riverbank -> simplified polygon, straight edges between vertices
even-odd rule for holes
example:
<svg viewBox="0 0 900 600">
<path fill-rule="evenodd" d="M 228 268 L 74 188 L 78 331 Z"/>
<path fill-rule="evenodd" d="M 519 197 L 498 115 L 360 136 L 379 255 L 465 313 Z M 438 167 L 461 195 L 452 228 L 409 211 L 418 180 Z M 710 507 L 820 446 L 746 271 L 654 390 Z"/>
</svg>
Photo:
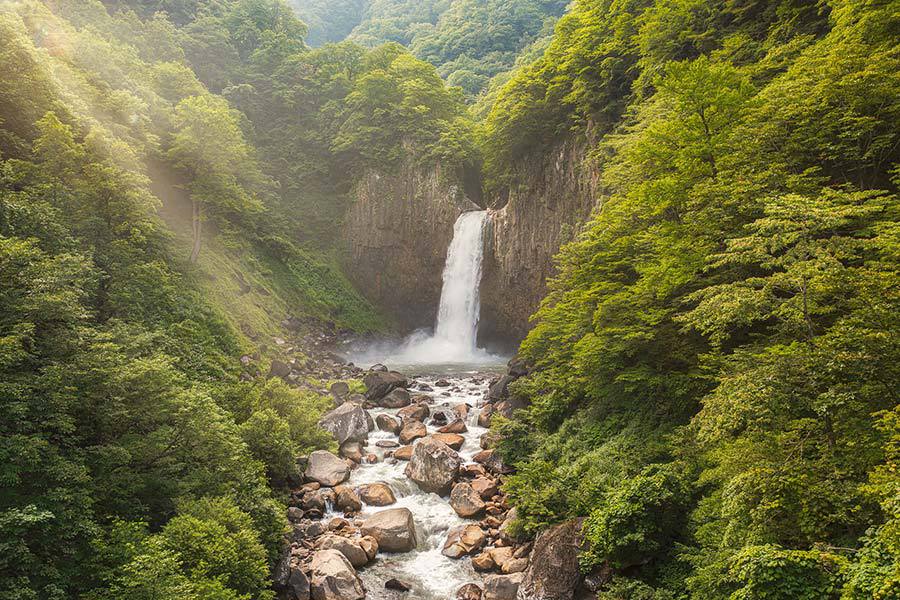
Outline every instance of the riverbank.
<svg viewBox="0 0 900 600">
<path fill-rule="evenodd" d="M 292 491 L 289 512 L 292 528 L 288 549 L 276 573 L 276 587 L 283 599 L 390 600 L 399 598 L 485 600 L 513 600 L 527 575 L 533 543 L 516 538 L 514 513 L 500 488 L 509 469 L 494 452 L 488 427 L 507 380 L 495 373 L 464 373 L 451 376 L 428 375 L 412 378 L 378 366 L 365 373 L 366 394 L 350 394 L 346 386 L 335 385 L 336 408 L 322 418 L 322 426 L 331 432 L 341 447 L 337 455 L 319 450 L 306 458 L 304 482 Z"/>
</svg>

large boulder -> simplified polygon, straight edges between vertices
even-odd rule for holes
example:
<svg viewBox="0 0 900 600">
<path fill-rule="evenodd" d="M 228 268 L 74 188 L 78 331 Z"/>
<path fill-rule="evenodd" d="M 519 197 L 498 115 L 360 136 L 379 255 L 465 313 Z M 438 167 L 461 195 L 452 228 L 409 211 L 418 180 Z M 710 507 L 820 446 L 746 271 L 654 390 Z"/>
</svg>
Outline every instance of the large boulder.
<svg viewBox="0 0 900 600">
<path fill-rule="evenodd" d="M 513 473 L 513 469 L 509 467 L 505 464 L 497 451 L 493 449 L 488 449 L 477 453 L 473 457 L 473 461 L 484 466 L 489 471 L 497 475 Z"/>
<path fill-rule="evenodd" d="M 339 551 L 350 563 L 353 567 L 358 568 L 366 565 L 369 561 L 368 555 L 362 547 L 357 543 L 347 538 L 333 534 L 328 534 L 318 539 L 315 546 L 321 550 L 326 550 L 331 549 Z"/>
<path fill-rule="evenodd" d="M 356 512 L 360 511 L 362 507 L 361 500 L 355 491 L 347 486 L 341 485 L 334 488 L 335 494 L 335 499 L 334 503 L 336 508 L 341 511 L 348 512 Z"/>
<path fill-rule="evenodd" d="M 405 474 L 425 491 L 444 495 L 448 494 L 459 473 L 461 462 L 458 454 L 448 446 L 439 440 L 430 437 L 422 440 L 414 446 L 411 459 L 405 470 Z"/>
<path fill-rule="evenodd" d="M 377 482 L 363 485 L 357 488 L 357 493 L 360 499 L 368 505 L 379 507 L 390 505 L 396 503 L 396 498 L 390 487 L 386 484 L 381 482 Z"/>
<path fill-rule="evenodd" d="M 465 438 L 458 434 L 442 433 L 431 434 L 436 439 L 444 443 L 454 450 L 459 451 L 465 443 Z"/>
<path fill-rule="evenodd" d="M 453 486 L 450 497 L 450 505 L 459 516 L 465 518 L 471 518 L 482 512 L 485 508 L 485 504 L 480 495 L 469 483 L 461 482 Z"/>
<path fill-rule="evenodd" d="M 407 378 L 400 373 L 391 371 L 369 371 L 364 377 L 363 381 L 367 389 L 366 394 L 366 398 L 370 400 L 377 400 L 387 395 L 393 390 L 397 388 L 406 388 L 408 384 Z"/>
<path fill-rule="evenodd" d="M 379 549 L 389 552 L 407 552 L 415 549 L 417 542 L 414 523 L 412 513 L 406 508 L 395 508 L 378 512 L 364 521 L 360 528 L 362 535 L 372 537 L 377 541 Z"/>
<path fill-rule="evenodd" d="M 413 421 L 424 421 L 430 414 L 430 409 L 428 405 L 423 403 L 413 403 L 397 411 L 397 416 L 401 418 L 404 422 Z"/>
<path fill-rule="evenodd" d="M 342 553 L 334 549 L 322 549 L 315 553 L 310 564 L 312 596 L 313 600 L 365 600 L 365 594 L 363 586 L 352 565 Z"/>
<path fill-rule="evenodd" d="M 583 520 L 576 519 L 551 527 L 540 534 L 534 544 L 529 565 L 521 585 L 519 597 L 523 600 L 573 600 L 580 578 L 578 554 L 581 543 L 580 534 Z"/>
<path fill-rule="evenodd" d="M 333 487 L 338 485 L 343 482 L 349 477 L 350 469 L 346 462 L 337 456 L 325 450 L 319 450 L 310 454 L 307 467 L 305 473 L 305 477 L 324 486 Z"/>
<path fill-rule="evenodd" d="M 357 404 L 347 402 L 327 413 L 320 419 L 319 424 L 322 428 L 330 432 L 339 444 L 343 444 L 348 441 L 362 441 L 366 439 L 369 431 L 368 422 L 365 410 Z"/>
<path fill-rule="evenodd" d="M 483 600 L 516 600 L 519 588 L 523 580 L 523 573 L 516 573 L 507 575 L 490 575 L 485 578 L 484 583 Z"/>
<path fill-rule="evenodd" d="M 386 395 L 373 401 L 374 404 L 380 407 L 391 409 L 403 408 L 411 404 L 411 399 L 409 393 L 404 388 L 396 388 Z"/>
<path fill-rule="evenodd" d="M 459 588 L 456 593 L 456 600 L 482 600 L 482 589 L 476 584 L 472 583 L 468 583 Z"/>
</svg>

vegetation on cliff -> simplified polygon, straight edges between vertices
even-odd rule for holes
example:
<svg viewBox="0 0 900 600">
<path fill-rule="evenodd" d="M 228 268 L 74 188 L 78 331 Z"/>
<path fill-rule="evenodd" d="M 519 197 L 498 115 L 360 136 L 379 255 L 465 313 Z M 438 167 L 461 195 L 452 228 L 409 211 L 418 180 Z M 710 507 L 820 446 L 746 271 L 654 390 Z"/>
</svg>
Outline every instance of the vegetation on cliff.
<svg viewBox="0 0 900 600">
<path fill-rule="evenodd" d="M 556 37 L 542 59 L 518 72 L 500 94 L 486 125 L 485 154 L 493 184 L 502 187 L 516 158 L 572 128 L 592 128 L 603 181 L 602 206 L 579 238 L 560 252 L 558 273 L 521 349 L 536 370 L 513 390 L 531 402 L 529 408 L 495 425 L 505 437 L 500 449 L 519 469 L 507 485 L 528 531 L 573 516 L 586 516 L 583 568 L 611 571 L 610 598 L 894 598 L 900 588 L 897 475 L 900 283 L 897 252 L 900 70 L 896 9 L 889 4 L 843 0 L 828 3 L 628 2 L 582 1 L 558 24 Z"/>
</svg>

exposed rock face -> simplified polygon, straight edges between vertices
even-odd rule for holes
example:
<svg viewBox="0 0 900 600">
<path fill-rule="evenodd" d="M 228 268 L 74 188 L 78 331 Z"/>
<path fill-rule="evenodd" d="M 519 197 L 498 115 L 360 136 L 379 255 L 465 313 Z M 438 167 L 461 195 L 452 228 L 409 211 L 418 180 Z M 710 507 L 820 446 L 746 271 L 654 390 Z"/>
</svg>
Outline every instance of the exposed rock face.
<svg viewBox="0 0 900 600">
<path fill-rule="evenodd" d="M 590 145 L 585 138 L 569 140 L 536 155 L 526 157 L 515 167 L 513 177 L 516 185 L 488 201 L 492 208 L 487 237 L 481 293 L 481 335 L 501 339 L 521 339 L 528 330 L 528 318 L 535 311 L 546 292 L 545 282 L 554 272 L 552 259 L 562 244 L 572 239 L 573 235 L 591 214 L 599 196 L 599 171 L 586 160 Z"/>
<path fill-rule="evenodd" d="M 446 252 L 452 237 L 454 223 L 461 212 L 475 208 L 475 204 L 466 197 L 464 177 L 439 166 L 424 168 L 416 167 L 412 158 L 390 174 L 368 172 L 357 184 L 353 194 L 354 200 L 346 216 L 343 235 L 347 250 L 344 263 L 345 272 L 368 299 L 388 312 L 400 323 L 410 329 L 433 324 L 441 290 L 441 281 Z"/>
<path fill-rule="evenodd" d="M 520 600 L 572 600 L 580 578 L 578 558 L 582 520 L 572 520 L 544 530 L 537 538 L 531 555 L 531 559 L 520 588 L 519 596 Z"/>
<path fill-rule="evenodd" d="M 310 454 L 307 468 L 305 474 L 306 478 L 316 482 L 324 486 L 332 487 L 338 485 L 347 479 L 350 471 L 349 467 L 345 461 L 331 453 L 324 450 L 319 450 Z"/>
<path fill-rule="evenodd" d="M 425 491 L 445 495 L 449 492 L 459 472 L 461 461 L 457 453 L 445 444 L 436 439 L 430 437 L 424 439 L 415 445 L 410 463 L 406 468 L 405 474 Z"/>
<path fill-rule="evenodd" d="M 363 587 L 354 569 L 348 560 L 336 549 L 324 549 L 316 552 L 310 564 L 312 595 L 313 600 L 364 600 L 365 594 Z"/>
<path fill-rule="evenodd" d="M 320 426 L 331 433 L 340 445 L 348 441 L 361 441 L 367 438 L 369 430 L 366 413 L 361 406 L 348 402 L 323 415 L 319 422 Z"/>
<path fill-rule="evenodd" d="M 373 537 L 377 541 L 379 549 L 389 552 L 407 552 L 413 550 L 417 543 L 412 513 L 406 508 L 387 509 L 377 513 L 365 520 L 360 528 L 361 534 Z"/>
</svg>

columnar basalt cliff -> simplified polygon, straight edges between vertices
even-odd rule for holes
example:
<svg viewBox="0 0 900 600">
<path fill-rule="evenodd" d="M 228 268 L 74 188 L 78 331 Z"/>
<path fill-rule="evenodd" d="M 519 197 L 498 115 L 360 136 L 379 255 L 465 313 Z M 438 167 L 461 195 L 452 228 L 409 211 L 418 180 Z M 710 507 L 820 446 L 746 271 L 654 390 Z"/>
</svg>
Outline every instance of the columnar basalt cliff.
<svg viewBox="0 0 900 600">
<path fill-rule="evenodd" d="M 570 139 L 550 149 L 521 160 L 515 171 L 514 185 L 491 200 L 491 228 L 487 240 L 482 287 L 482 313 L 481 336 L 490 339 L 521 339 L 528 331 L 530 317 L 537 308 L 546 291 L 546 280 L 554 274 L 553 258 L 562 244 L 571 240 L 580 227 L 589 217 L 597 201 L 599 190 L 599 171 L 592 166 L 588 156 L 589 143 L 584 137 Z"/>
<path fill-rule="evenodd" d="M 454 223 L 461 212 L 478 208 L 467 192 L 463 175 L 439 166 L 419 167 L 409 161 L 390 174 L 373 171 L 366 173 L 355 187 L 353 202 L 346 218 L 343 234 L 347 251 L 345 261 L 346 272 L 365 296 L 397 321 L 400 326 L 409 329 L 433 325 L 441 292 L 442 275 L 447 249 L 452 237 Z"/>
</svg>

